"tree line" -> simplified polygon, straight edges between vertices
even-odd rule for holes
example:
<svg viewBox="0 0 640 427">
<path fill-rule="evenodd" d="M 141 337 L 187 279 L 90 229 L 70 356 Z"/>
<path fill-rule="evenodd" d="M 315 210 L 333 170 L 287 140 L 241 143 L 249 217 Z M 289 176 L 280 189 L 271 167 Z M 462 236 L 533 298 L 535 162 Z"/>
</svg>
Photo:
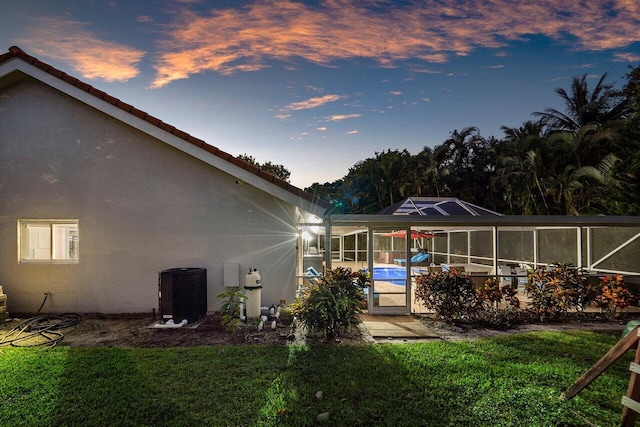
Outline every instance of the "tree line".
<svg viewBox="0 0 640 427">
<path fill-rule="evenodd" d="M 607 74 L 603 75 L 591 89 L 587 82 L 587 75 L 574 77 L 569 89 L 555 89 L 565 105 L 562 110 L 551 108 L 533 114 L 534 120 L 529 120 L 516 128 L 502 126 L 503 138 L 483 137 L 477 126 L 452 131 L 448 139 L 436 147 L 426 147 L 414 156 L 406 150 L 387 150 L 354 165 L 342 179 L 322 184 L 316 183 L 304 190 L 333 203 L 333 213 L 374 213 L 410 196 L 455 197 L 504 214 L 521 215 L 640 215 L 639 175 L 640 171 L 640 66 L 630 69 L 622 89 L 614 89 L 612 84 L 605 82 Z"/>
</svg>

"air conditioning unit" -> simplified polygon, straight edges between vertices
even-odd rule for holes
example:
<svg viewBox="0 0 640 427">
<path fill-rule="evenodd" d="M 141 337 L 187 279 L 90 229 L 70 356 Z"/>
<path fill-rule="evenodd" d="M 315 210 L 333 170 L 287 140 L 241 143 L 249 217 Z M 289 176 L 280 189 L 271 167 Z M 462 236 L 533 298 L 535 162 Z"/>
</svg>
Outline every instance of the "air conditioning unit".
<svg viewBox="0 0 640 427">
<path fill-rule="evenodd" d="M 180 323 L 185 318 L 190 324 L 202 319 L 206 316 L 207 308 L 207 270 L 204 268 L 174 268 L 159 272 L 159 307 L 161 316 L 164 321 L 171 319 L 176 323 Z"/>
</svg>

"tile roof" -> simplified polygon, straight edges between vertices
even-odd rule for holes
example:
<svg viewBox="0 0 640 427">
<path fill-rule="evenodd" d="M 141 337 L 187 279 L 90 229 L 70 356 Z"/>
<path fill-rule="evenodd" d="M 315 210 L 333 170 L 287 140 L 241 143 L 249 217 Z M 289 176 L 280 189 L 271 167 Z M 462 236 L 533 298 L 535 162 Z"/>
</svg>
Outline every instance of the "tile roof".
<svg viewBox="0 0 640 427">
<path fill-rule="evenodd" d="M 152 116 L 96 88 L 49 65 L 26 53 L 17 46 L 11 46 L 9 51 L 0 55 L 0 64 L 14 58 L 18 58 L 73 86 L 117 107 L 149 123 L 235 165 L 307 201 L 327 209 L 331 207 L 329 203 L 316 197 L 312 194 L 292 185 L 286 181 L 266 172 L 247 162 L 206 143 L 206 142 Z"/>
</svg>

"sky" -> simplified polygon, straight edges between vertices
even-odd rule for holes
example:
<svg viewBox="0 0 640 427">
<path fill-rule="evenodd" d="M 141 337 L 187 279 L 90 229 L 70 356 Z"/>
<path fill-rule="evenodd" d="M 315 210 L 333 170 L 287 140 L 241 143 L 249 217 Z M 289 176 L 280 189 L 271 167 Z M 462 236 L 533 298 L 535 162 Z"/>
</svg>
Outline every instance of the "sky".
<svg viewBox="0 0 640 427">
<path fill-rule="evenodd" d="M 29 54 L 233 155 L 249 154 L 259 162 L 281 164 L 291 171 L 290 183 L 302 188 L 343 178 L 355 164 L 385 150 L 406 149 L 412 154 L 445 142 L 451 132 L 475 125 L 484 137 L 503 137 L 501 126 L 518 127 L 545 108 L 565 108 L 555 88 L 569 88 L 573 77 L 586 74 L 592 87 L 604 73 L 609 73 L 606 81 L 620 87 L 627 72 L 640 63 L 640 0 L 399 0 L 252 1 L 232 0 L 0 0 L 0 53 L 15 45 Z"/>
</svg>

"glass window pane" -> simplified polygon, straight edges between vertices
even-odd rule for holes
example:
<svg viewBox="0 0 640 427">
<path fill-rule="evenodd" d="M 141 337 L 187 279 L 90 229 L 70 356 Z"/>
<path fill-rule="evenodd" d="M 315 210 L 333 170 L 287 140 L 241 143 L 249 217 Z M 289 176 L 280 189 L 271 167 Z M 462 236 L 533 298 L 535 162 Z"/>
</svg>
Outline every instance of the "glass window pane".
<svg viewBox="0 0 640 427">
<path fill-rule="evenodd" d="M 20 260 L 29 261 L 47 261 L 52 262 L 61 261 L 65 262 L 72 261 L 77 261 L 79 258 L 79 238 L 78 225 L 77 221 L 73 220 L 71 222 L 54 220 L 21 220 L 19 223 L 19 252 Z"/>
<path fill-rule="evenodd" d="M 53 245 L 52 258 L 58 260 L 73 260 L 77 259 L 78 251 L 78 229 L 77 225 L 69 224 L 52 224 L 53 234 Z"/>
<path fill-rule="evenodd" d="M 23 242 L 25 245 L 24 259 L 31 260 L 49 260 L 51 256 L 51 238 L 49 225 L 39 226 L 41 225 L 26 225 L 25 230 L 26 235 Z"/>
</svg>

